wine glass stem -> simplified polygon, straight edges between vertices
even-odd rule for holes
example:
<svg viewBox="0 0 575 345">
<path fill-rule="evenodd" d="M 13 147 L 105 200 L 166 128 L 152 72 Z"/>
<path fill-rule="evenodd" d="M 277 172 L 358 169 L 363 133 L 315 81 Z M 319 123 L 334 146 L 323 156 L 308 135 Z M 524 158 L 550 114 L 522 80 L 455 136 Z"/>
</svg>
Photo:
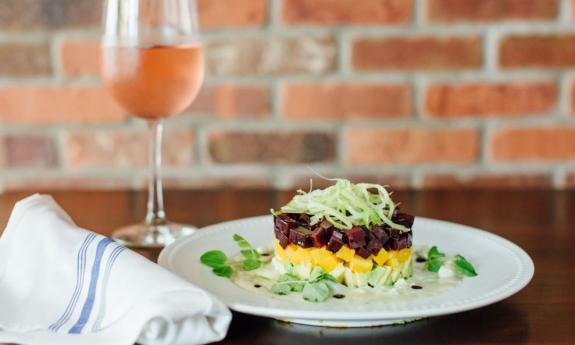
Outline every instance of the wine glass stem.
<svg viewBox="0 0 575 345">
<path fill-rule="evenodd" d="M 153 226 L 161 225 L 165 225 L 167 221 L 164 209 L 163 196 L 163 191 L 161 175 L 162 155 L 162 147 L 163 125 L 161 120 L 148 120 L 149 132 L 149 141 L 148 146 L 149 154 L 148 158 L 149 162 L 148 197 L 146 223 Z"/>
</svg>

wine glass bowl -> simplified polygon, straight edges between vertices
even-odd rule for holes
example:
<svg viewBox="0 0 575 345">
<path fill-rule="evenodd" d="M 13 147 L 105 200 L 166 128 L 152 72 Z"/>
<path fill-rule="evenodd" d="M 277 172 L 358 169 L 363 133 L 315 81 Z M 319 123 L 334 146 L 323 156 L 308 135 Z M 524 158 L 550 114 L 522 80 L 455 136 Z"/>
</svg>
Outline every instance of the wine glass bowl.
<svg viewBox="0 0 575 345">
<path fill-rule="evenodd" d="M 161 172 L 161 146 L 163 130 L 163 119 L 178 114 L 188 107 L 196 97 L 202 84 L 204 76 L 204 61 L 198 26 L 197 13 L 195 0 L 106 0 L 104 8 L 103 33 L 101 43 L 101 58 L 100 73 L 104 86 L 116 101 L 127 111 L 133 115 L 147 121 L 149 126 L 149 172 L 147 214 L 144 222 L 122 228 L 113 233 L 113 238 L 129 247 L 141 249 L 163 247 L 178 238 L 190 234 L 194 231 L 194 227 L 168 222 L 164 210 Z"/>
</svg>

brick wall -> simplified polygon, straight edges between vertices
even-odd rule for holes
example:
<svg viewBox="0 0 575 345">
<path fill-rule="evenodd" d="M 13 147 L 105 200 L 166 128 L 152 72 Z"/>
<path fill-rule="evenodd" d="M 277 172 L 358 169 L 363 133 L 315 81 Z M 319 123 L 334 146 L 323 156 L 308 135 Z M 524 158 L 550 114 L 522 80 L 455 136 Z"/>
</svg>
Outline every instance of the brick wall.
<svg viewBox="0 0 575 345">
<path fill-rule="evenodd" d="M 175 187 L 235 186 L 244 187 L 272 186 L 286 188 L 307 183 L 309 165 L 322 174 L 388 183 L 398 187 L 435 188 L 503 187 L 508 188 L 575 187 L 575 1 L 565 0 L 198 0 L 205 42 L 208 76 L 200 97 L 183 115 L 168 121 L 165 176 L 168 184 Z M 96 0 L 0 0 L 0 185 L 3 189 L 89 187 L 94 188 L 142 187 L 145 179 L 145 125 L 125 114 L 105 93 L 98 80 L 98 30 L 101 4 Z"/>
</svg>

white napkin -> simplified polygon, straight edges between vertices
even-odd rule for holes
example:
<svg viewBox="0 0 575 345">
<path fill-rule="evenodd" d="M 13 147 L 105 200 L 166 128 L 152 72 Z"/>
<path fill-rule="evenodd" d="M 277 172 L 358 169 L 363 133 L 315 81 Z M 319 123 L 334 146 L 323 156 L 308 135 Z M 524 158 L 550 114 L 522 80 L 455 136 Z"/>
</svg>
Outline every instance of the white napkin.
<svg viewBox="0 0 575 345">
<path fill-rule="evenodd" d="M 139 255 L 120 246 L 106 237 L 78 228 L 67 214 L 48 196 L 35 195 L 18 202 L 15 206 L 5 231 L 0 239 L 0 343 L 37 344 L 48 345 L 89 344 L 125 345 L 137 342 L 144 344 L 202 344 L 221 340 L 226 334 L 232 314 L 219 300 Z"/>
</svg>

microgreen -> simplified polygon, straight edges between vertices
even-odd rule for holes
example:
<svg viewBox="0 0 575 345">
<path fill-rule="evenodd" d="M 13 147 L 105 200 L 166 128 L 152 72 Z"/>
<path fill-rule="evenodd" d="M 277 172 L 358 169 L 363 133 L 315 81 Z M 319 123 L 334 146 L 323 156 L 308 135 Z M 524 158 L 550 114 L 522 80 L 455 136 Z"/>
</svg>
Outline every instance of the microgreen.
<svg viewBox="0 0 575 345">
<path fill-rule="evenodd" d="M 329 286 L 324 282 L 317 282 L 313 283 L 308 283 L 304 286 L 303 293 L 303 298 L 308 301 L 313 302 L 322 302 L 329 298 L 331 294 Z"/>
<path fill-rule="evenodd" d="M 241 254 L 245 259 L 241 267 L 246 271 L 254 270 L 261 267 L 260 254 L 252 247 L 250 243 L 241 236 L 237 234 L 234 234 L 233 237 L 234 240 L 241 250 Z"/>
<path fill-rule="evenodd" d="M 477 276 L 475 269 L 471 263 L 467 261 L 464 257 L 460 255 L 456 255 L 454 258 L 454 264 L 457 271 L 459 273 L 465 276 L 472 277 Z"/>
<path fill-rule="evenodd" d="M 329 298 L 331 291 L 326 282 L 329 281 L 336 281 L 334 277 L 320 269 L 315 269 L 308 280 L 301 279 L 294 275 L 289 273 L 284 274 L 278 278 L 278 280 L 272 286 L 272 292 L 281 295 L 286 295 L 292 292 L 302 292 L 305 300 L 312 302 L 322 302 Z"/>
<path fill-rule="evenodd" d="M 478 276 L 473 265 L 462 256 L 458 255 L 452 258 L 448 258 L 445 253 L 439 251 L 435 245 L 428 251 L 427 258 L 427 265 L 428 271 L 434 272 L 438 272 L 442 265 L 452 262 L 455 269 L 457 273 L 464 276 L 471 277 Z"/>
<path fill-rule="evenodd" d="M 218 250 L 213 250 L 205 253 L 200 257 L 201 263 L 212 268 L 212 272 L 218 276 L 230 278 L 233 275 L 234 269 L 225 253 Z M 240 252 L 244 259 L 241 263 L 241 268 L 245 271 L 249 271 L 257 269 L 261 267 L 261 256 L 257 250 L 252 247 L 250 243 L 241 236 L 237 234 L 233 234 L 233 239 L 240 249 Z"/>
<path fill-rule="evenodd" d="M 227 256 L 222 251 L 216 250 L 205 252 L 200 258 L 201 263 L 207 266 L 212 268 L 213 273 L 219 276 L 225 277 L 229 277 L 233 274 L 233 270 L 229 263 Z"/>
<path fill-rule="evenodd" d="M 438 272 L 445 259 L 445 254 L 439 251 L 436 246 L 434 246 L 428 251 L 427 258 L 427 262 L 428 270 L 432 272 Z"/>
</svg>

